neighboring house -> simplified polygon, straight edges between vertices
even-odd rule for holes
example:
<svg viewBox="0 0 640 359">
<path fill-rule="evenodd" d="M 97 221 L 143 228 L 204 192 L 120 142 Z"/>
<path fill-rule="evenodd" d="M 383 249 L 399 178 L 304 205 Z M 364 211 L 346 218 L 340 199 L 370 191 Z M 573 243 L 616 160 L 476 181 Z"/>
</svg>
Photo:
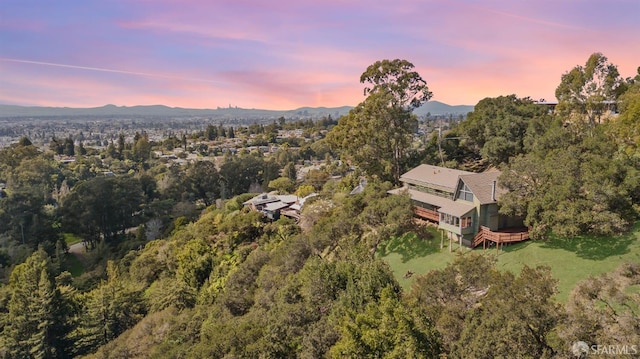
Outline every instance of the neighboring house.
<svg viewBox="0 0 640 359">
<path fill-rule="evenodd" d="M 244 206 L 263 213 L 268 218 L 272 220 L 277 220 L 282 215 L 289 217 L 297 221 L 300 217 L 300 212 L 305 202 L 308 198 L 318 195 L 314 193 L 302 198 L 295 195 L 279 195 L 272 193 L 263 193 L 243 203 Z"/>
<path fill-rule="evenodd" d="M 490 242 L 497 244 L 522 241 L 529 238 L 528 233 L 520 218 L 501 215 L 498 211 L 498 200 L 505 190 L 498 186 L 498 179 L 500 172 L 496 170 L 482 173 L 476 173 L 428 165 L 421 165 L 400 176 L 400 180 L 404 183 L 403 187 L 388 192 L 392 194 L 409 193 L 415 208 L 415 216 L 436 223 L 439 229 L 443 230 L 450 240 L 454 240 L 469 247 L 474 247 L 482 243 L 484 247 Z"/>
<path fill-rule="evenodd" d="M 619 115 L 619 111 L 617 102 L 612 100 L 604 100 L 601 102 L 604 106 L 603 111 L 603 115 L 608 116 L 614 116 Z M 546 107 L 548 109 L 548 113 L 553 114 L 558 104 L 558 102 L 539 100 L 541 101 L 534 102 L 538 105 Z"/>
</svg>

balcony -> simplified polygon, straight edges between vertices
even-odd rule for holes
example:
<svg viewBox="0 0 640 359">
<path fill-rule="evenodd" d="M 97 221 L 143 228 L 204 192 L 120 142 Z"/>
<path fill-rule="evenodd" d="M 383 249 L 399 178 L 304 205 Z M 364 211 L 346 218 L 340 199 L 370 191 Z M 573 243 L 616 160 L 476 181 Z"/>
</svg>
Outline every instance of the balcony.
<svg viewBox="0 0 640 359">
<path fill-rule="evenodd" d="M 439 218 L 440 220 L 439 213 L 435 210 L 431 210 L 416 206 L 415 209 L 415 215 L 423 219 L 424 219 L 437 223 L 439 223 Z"/>
</svg>

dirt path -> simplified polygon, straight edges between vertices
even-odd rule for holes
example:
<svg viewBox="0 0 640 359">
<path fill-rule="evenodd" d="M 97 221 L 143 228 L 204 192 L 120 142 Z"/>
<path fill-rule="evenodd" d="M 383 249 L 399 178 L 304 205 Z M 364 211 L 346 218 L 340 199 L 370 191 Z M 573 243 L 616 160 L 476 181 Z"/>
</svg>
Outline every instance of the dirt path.
<svg viewBox="0 0 640 359">
<path fill-rule="evenodd" d="M 86 253 L 86 250 L 84 245 L 83 242 L 79 242 L 69 246 L 69 253 L 78 254 L 82 254 Z"/>
<path fill-rule="evenodd" d="M 87 255 L 86 248 L 83 242 L 79 242 L 69 246 L 69 253 L 75 256 L 83 265 L 86 269 L 87 263 Z"/>
</svg>

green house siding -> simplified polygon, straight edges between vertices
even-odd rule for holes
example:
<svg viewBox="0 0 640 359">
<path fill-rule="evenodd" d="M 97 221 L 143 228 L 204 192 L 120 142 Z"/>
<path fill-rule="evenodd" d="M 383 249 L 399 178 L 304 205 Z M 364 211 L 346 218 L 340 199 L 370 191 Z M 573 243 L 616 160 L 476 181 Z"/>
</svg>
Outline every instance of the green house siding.
<svg viewBox="0 0 640 359">
<path fill-rule="evenodd" d="M 500 220 L 498 212 L 498 208 L 497 204 L 489 204 L 485 205 L 481 205 L 479 210 L 479 214 L 480 212 L 478 224 L 475 230 L 479 232 L 480 226 L 484 226 L 494 231 L 500 229 Z"/>
<path fill-rule="evenodd" d="M 472 220 L 471 226 L 464 228 L 462 228 L 461 232 L 464 236 L 464 238 L 473 237 L 478 231 L 478 229 L 476 229 L 478 220 L 477 211 L 478 210 L 474 210 L 465 216 L 471 216 Z"/>
<path fill-rule="evenodd" d="M 500 173 L 496 171 L 488 171 L 481 173 L 473 173 L 429 165 L 421 165 L 406 173 L 400 178 L 404 185 L 403 189 L 395 189 L 388 192 L 392 194 L 398 194 L 408 191 L 416 208 L 416 214 L 421 218 L 438 223 L 438 227 L 449 239 L 458 241 L 469 246 L 475 246 L 474 237 L 485 227 L 494 232 L 507 228 L 513 228 L 522 227 L 522 218 L 512 217 L 499 214 L 498 202 L 501 195 L 507 193 L 505 189 L 497 186 Z M 497 240 L 509 242 L 514 240 L 500 237 Z M 482 240 L 494 240 L 487 239 L 483 235 Z"/>
<path fill-rule="evenodd" d="M 461 233 L 459 226 L 452 225 L 444 223 L 445 222 L 440 222 L 439 227 L 444 230 L 448 231 L 452 233 L 460 235 Z"/>
</svg>

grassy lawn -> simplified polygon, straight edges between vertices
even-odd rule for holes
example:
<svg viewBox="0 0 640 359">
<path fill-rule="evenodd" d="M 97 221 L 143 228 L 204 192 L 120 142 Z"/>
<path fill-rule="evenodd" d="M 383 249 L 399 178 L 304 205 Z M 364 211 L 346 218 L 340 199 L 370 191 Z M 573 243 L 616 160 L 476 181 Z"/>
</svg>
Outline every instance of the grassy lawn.
<svg viewBox="0 0 640 359">
<path fill-rule="evenodd" d="M 78 243 L 82 241 L 82 238 L 78 237 L 71 233 L 65 233 L 63 234 L 64 238 L 65 241 L 68 247 L 74 244 Z"/>
<path fill-rule="evenodd" d="M 546 241 L 528 241 L 504 247 L 504 250 L 496 251 L 495 247 L 485 250 L 480 247 L 472 251 L 476 253 L 485 253 L 498 258 L 497 267 L 502 270 L 509 270 L 518 273 L 524 264 L 533 267 L 544 265 L 549 266 L 555 278 L 559 280 L 558 287 L 559 291 L 558 300 L 562 302 L 566 301 L 570 292 L 580 280 L 612 271 L 625 262 L 640 262 L 640 224 L 637 224 L 630 233 L 615 237 L 582 237 L 570 239 L 552 238 Z M 448 241 L 445 241 L 444 249 L 440 249 L 440 234 L 434 229 L 429 229 L 433 236 L 429 239 L 422 239 L 411 233 L 401 237 L 391 239 L 380 246 L 378 254 L 387 261 L 400 283 L 405 289 L 409 289 L 414 277 L 406 278 L 407 271 L 417 274 L 424 274 L 431 270 L 444 268 L 457 255 L 462 255 L 473 252 L 465 247 L 460 249 L 457 244 L 452 244 L 453 251 L 449 252 Z"/>
<path fill-rule="evenodd" d="M 68 253 L 65 258 L 66 262 L 67 263 L 69 267 L 69 271 L 73 277 L 77 277 L 83 274 L 84 272 L 84 267 L 81 261 L 74 254 Z"/>
</svg>

